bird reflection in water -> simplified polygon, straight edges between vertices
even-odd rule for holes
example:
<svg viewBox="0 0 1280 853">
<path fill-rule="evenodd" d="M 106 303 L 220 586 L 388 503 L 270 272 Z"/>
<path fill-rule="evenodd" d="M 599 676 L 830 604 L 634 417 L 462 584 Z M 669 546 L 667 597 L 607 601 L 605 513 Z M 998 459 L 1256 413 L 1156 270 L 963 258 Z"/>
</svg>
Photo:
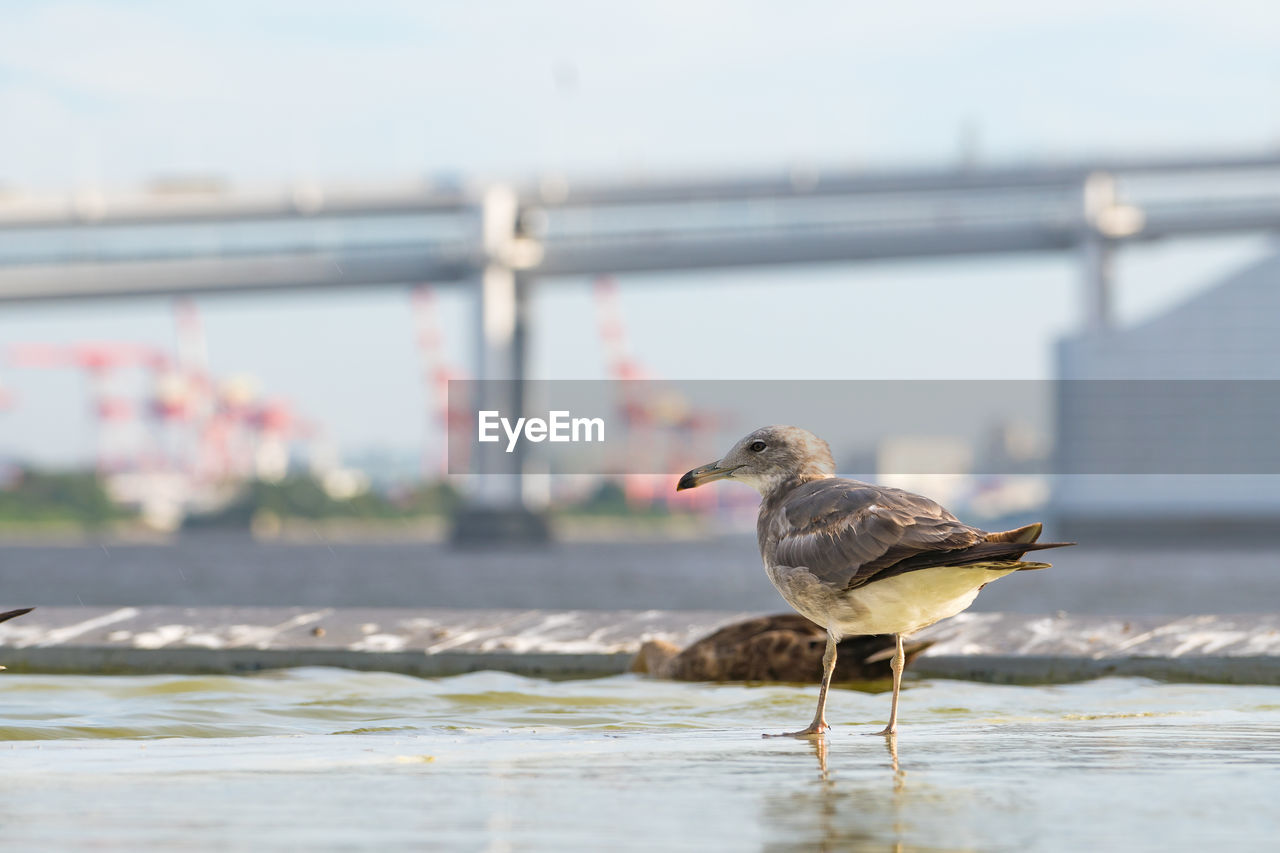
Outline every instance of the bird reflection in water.
<svg viewBox="0 0 1280 853">
<path fill-rule="evenodd" d="M 900 768 L 896 733 L 889 733 L 885 735 L 885 743 L 890 757 L 890 761 L 893 774 L 893 790 L 897 793 L 901 793 L 905 788 L 905 772 Z"/>
<path fill-rule="evenodd" d="M 817 766 L 817 775 L 801 781 L 788 795 L 770 799 L 765 805 L 763 817 L 768 838 L 765 849 L 772 851 L 900 851 L 918 849 L 913 841 L 911 813 L 923 802 L 934 803 L 935 791 L 908 788 L 896 736 L 884 736 L 885 755 L 854 747 L 866 742 L 856 738 L 831 740 L 826 737 L 806 739 L 806 746 Z M 929 845 L 930 851 L 945 851 L 947 846 Z"/>
<path fill-rule="evenodd" d="M 905 771 L 901 769 L 896 734 L 884 735 L 886 749 L 889 756 L 893 780 L 893 790 L 900 793 L 905 787 Z M 828 762 L 829 746 L 826 737 L 808 739 L 814 755 L 818 762 L 820 779 L 825 784 L 832 783 Z"/>
</svg>

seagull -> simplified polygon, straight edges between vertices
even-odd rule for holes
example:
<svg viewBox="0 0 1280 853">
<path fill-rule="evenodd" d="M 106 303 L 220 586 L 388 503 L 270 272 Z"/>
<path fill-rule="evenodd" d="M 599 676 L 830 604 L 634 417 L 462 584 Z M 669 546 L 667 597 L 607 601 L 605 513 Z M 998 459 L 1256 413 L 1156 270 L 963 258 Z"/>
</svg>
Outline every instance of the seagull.
<svg viewBox="0 0 1280 853">
<path fill-rule="evenodd" d="M 892 702 L 888 724 L 880 734 L 895 736 L 901 676 L 905 664 L 904 637 L 968 608 L 986 583 L 1016 571 L 1049 568 L 1048 563 L 1021 561 L 1024 553 L 1075 543 L 1036 543 L 1043 526 L 1037 523 L 1005 532 L 989 532 L 962 522 L 932 499 L 906 491 L 837 477 L 829 444 L 808 431 L 794 426 L 767 426 L 744 436 L 721 460 L 690 470 L 677 482 L 677 492 L 726 478 L 752 485 L 762 497 L 757 524 L 758 541 L 766 573 L 789 606 L 827 630 L 817 709 L 808 728 L 781 736 L 816 737 L 828 729 L 824 712 L 839 641 L 846 635 L 894 634 Z"/>
</svg>

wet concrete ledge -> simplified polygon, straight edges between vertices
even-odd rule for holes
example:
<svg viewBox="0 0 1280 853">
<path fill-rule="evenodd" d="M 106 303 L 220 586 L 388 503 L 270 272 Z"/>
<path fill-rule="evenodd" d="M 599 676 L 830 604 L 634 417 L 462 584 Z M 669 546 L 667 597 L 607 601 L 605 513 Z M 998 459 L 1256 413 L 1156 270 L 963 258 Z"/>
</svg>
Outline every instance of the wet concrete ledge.
<svg viewBox="0 0 1280 853">
<path fill-rule="evenodd" d="M 580 677 L 623 672 L 642 641 L 659 638 L 684 645 L 723 625 L 757 614 L 715 611 L 475 610 L 397 608 L 167 607 L 44 607 L 0 626 L 0 662 L 15 672 L 74 673 L 231 673 L 300 666 L 330 666 L 434 676 L 486 669 L 549 677 Z M 1136 675 L 1178 681 L 1280 684 L 1280 614 L 1173 617 L 1131 617 L 965 613 L 919 634 L 936 642 L 912 665 L 914 675 L 1016 683 L 1071 681 L 1107 675 Z"/>
</svg>

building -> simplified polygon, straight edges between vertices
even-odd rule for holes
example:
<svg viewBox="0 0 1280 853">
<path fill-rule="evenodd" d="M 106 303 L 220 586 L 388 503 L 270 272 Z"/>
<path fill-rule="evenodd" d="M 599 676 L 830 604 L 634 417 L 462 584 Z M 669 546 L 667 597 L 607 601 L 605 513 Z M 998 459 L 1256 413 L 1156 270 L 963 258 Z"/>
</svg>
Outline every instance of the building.
<svg viewBox="0 0 1280 853">
<path fill-rule="evenodd" d="M 1051 508 L 1058 534 L 1093 541 L 1169 539 L 1175 541 L 1250 542 L 1269 537 L 1280 517 L 1280 276 L 1280 252 L 1240 270 L 1212 288 L 1147 321 L 1125 329 L 1092 330 L 1060 341 L 1056 395 L 1054 484 Z"/>
</svg>

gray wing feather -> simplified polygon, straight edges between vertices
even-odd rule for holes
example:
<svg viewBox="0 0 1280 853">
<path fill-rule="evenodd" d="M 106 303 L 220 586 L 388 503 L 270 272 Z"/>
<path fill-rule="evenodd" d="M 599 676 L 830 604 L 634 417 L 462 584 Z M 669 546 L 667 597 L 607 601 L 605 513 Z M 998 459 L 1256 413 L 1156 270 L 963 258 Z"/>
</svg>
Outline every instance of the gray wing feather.
<svg viewBox="0 0 1280 853">
<path fill-rule="evenodd" d="M 778 565 L 804 568 L 825 582 L 851 590 L 875 579 L 900 573 L 893 568 L 905 560 L 924 554 L 961 550 L 982 541 L 985 532 L 961 522 L 936 502 L 911 492 L 832 477 L 806 484 L 789 493 L 774 518 L 776 536 L 775 560 Z"/>
</svg>

